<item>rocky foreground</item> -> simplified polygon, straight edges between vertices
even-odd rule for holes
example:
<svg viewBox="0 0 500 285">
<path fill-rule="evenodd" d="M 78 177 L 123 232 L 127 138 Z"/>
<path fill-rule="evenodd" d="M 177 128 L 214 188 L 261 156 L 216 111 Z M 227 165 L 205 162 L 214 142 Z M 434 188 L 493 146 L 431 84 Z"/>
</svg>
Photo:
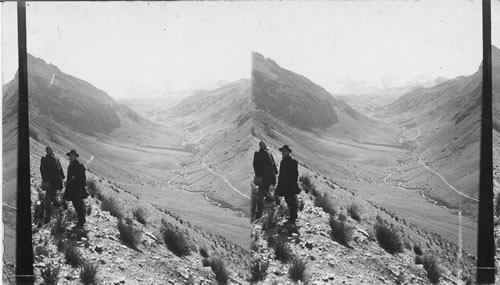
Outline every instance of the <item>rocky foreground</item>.
<svg viewBox="0 0 500 285">
<path fill-rule="evenodd" d="M 472 284 L 473 257 L 463 251 L 460 257 L 457 246 L 442 241 L 439 236 L 430 234 L 418 229 L 404 220 L 387 211 L 360 200 L 348 191 L 339 187 L 326 179 L 316 175 L 306 179 L 302 178 L 302 187 L 310 193 L 301 192 L 300 196 L 302 210 L 295 227 L 285 223 L 287 213 L 286 206 L 269 203 L 262 218 L 254 222 L 252 249 L 255 257 L 252 266 L 252 278 L 256 284 L 292 284 L 296 282 L 304 284 L 466 284 Z M 381 228 L 388 229 L 385 233 Z"/>
</svg>

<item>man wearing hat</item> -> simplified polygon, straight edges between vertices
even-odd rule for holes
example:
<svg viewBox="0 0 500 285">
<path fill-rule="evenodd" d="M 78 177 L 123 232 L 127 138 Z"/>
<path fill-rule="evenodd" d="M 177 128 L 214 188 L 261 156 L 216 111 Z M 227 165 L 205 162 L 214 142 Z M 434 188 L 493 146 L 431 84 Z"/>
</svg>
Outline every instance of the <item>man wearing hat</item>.
<svg viewBox="0 0 500 285">
<path fill-rule="evenodd" d="M 297 218 L 297 214 L 298 206 L 296 195 L 300 193 L 301 190 L 298 185 L 298 162 L 290 156 L 291 150 L 288 145 L 284 145 L 280 150 L 282 154 L 282 158 L 279 171 L 278 184 L 276 190 L 276 196 L 284 196 L 290 212 L 290 216 L 287 222 L 288 223 L 294 224 Z"/>
<path fill-rule="evenodd" d="M 59 204 L 56 198 L 57 192 L 63 189 L 63 180 L 65 177 L 62 167 L 58 159 L 56 158 L 51 146 L 46 146 L 46 156 L 41 158 L 40 170 L 42 178 L 42 187 L 46 192 L 44 204 L 45 210 L 44 223 L 49 223 L 52 210 L 51 206 L 52 201 L 57 208 Z"/>
<path fill-rule="evenodd" d="M 78 161 L 79 154 L 75 150 L 71 150 L 70 152 L 66 154 L 69 157 L 70 163 L 68 167 L 67 175 L 66 190 L 64 195 L 64 199 L 72 202 L 77 214 L 78 218 L 78 222 L 76 226 L 77 227 L 82 229 L 86 221 L 85 218 L 85 205 L 83 199 L 87 198 L 88 194 L 85 188 L 86 184 L 85 166 Z"/>
<path fill-rule="evenodd" d="M 257 219 L 261 217 L 262 213 L 264 198 L 269 202 L 273 199 L 270 196 L 269 189 L 270 185 L 276 185 L 276 175 L 278 172 L 272 154 L 268 152 L 266 144 L 262 140 L 259 144 L 259 151 L 254 153 L 254 157 L 253 164 L 255 175 L 255 184 L 258 185 L 257 202 L 257 207 L 255 217 Z"/>
</svg>

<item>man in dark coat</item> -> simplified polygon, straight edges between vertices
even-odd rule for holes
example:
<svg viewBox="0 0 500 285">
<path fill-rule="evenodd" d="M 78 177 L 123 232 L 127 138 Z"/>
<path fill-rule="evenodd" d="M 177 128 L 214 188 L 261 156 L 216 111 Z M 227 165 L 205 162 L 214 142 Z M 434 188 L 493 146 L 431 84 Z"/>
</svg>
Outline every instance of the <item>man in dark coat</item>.
<svg viewBox="0 0 500 285">
<path fill-rule="evenodd" d="M 56 157 L 51 147 L 47 145 L 46 150 L 46 156 L 41 158 L 40 170 L 42 178 L 42 187 L 46 192 L 45 199 L 44 203 L 45 211 L 44 223 L 49 223 L 52 212 L 51 203 L 52 205 L 52 201 L 57 208 L 60 205 L 56 198 L 57 192 L 63 189 L 63 180 L 65 177 L 62 167 L 59 161 Z"/>
<path fill-rule="evenodd" d="M 82 229 L 86 221 L 85 216 L 85 205 L 83 199 L 87 198 L 88 194 L 85 188 L 86 182 L 85 166 L 78 161 L 79 154 L 75 150 L 71 150 L 70 152 L 66 154 L 69 157 L 70 163 L 68 167 L 67 176 L 66 189 L 64 195 L 64 199 L 72 202 L 77 214 L 78 218 L 78 222 L 76 226 L 77 227 Z"/>
<path fill-rule="evenodd" d="M 280 164 L 278 183 L 276 190 L 276 195 L 280 196 L 284 196 L 290 212 L 290 216 L 287 222 L 294 224 L 297 218 L 298 203 L 296 196 L 301 191 L 298 185 L 298 162 L 289 155 L 293 151 L 285 144 L 280 150 L 282 154 L 282 160 Z"/>
<path fill-rule="evenodd" d="M 269 187 L 276 184 L 276 175 L 278 172 L 272 154 L 268 152 L 266 144 L 262 140 L 259 144 L 260 150 L 254 153 L 253 166 L 255 174 L 255 181 L 258 186 L 257 200 L 258 206 L 255 216 L 256 219 L 261 218 L 264 199 L 265 198 L 269 203 L 272 199 L 269 192 Z"/>
</svg>

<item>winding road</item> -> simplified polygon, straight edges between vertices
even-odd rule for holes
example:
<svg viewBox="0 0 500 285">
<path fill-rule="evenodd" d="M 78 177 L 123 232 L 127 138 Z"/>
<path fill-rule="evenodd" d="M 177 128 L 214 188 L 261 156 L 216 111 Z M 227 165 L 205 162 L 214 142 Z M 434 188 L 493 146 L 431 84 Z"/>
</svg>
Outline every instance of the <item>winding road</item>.
<svg viewBox="0 0 500 285">
<path fill-rule="evenodd" d="M 417 148 L 420 146 L 426 149 L 419 155 L 415 150 L 413 153 L 414 157 L 420 165 L 432 173 L 436 175 L 451 189 L 458 194 L 464 197 L 472 200 L 478 202 L 478 199 L 470 196 L 460 191 L 450 184 L 442 174 L 435 170 L 431 168 L 428 164 L 424 162 L 422 158 L 429 148 L 420 142 L 419 137 L 421 136 L 421 132 L 418 120 L 416 119 L 412 119 L 416 124 L 417 133 L 413 140 L 416 144 Z M 399 172 L 400 167 L 399 167 L 384 178 L 384 184 L 390 184 L 404 190 L 411 190 L 401 186 L 402 183 L 400 181 L 396 186 L 392 183 L 388 182 L 391 176 Z M 404 125 L 404 130 L 400 137 L 400 143 L 402 143 L 405 135 L 408 131 L 407 127 Z M 435 204 L 438 202 L 424 195 L 423 190 L 421 193 L 422 197 L 423 197 Z"/>
<path fill-rule="evenodd" d="M 216 176 L 220 178 L 224 183 L 228 185 L 231 190 L 248 199 L 250 199 L 250 197 L 240 191 L 234 186 L 230 183 L 228 179 L 222 174 L 216 171 L 206 164 L 206 162 L 200 157 L 201 166 L 208 170 L 211 174 Z M 217 206 L 219 208 L 224 209 L 228 211 L 235 212 L 239 212 L 240 216 L 245 218 L 245 214 L 241 211 L 236 211 L 226 207 L 223 207 L 221 203 L 216 201 L 212 199 L 208 196 L 208 192 L 204 191 L 190 191 L 185 189 L 186 185 L 182 184 L 180 188 L 183 191 L 189 193 L 203 193 L 205 199 L 212 204 Z M 200 127 L 200 138 L 196 140 L 200 150 L 204 148 L 202 144 L 203 139 L 205 138 L 205 134 L 203 133 L 203 129 L 201 129 L 201 125 L 198 121 L 197 123 Z M 167 181 L 167 185 L 173 187 L 174 181 L 178 178 L 182 176 L 182 173 L 178 173 Z M 186 146 L 187 142 L 185 138 L 181 145 Z M 186 132 L 190 132 L 186 129 L 185 130 Z"/>
</svg>

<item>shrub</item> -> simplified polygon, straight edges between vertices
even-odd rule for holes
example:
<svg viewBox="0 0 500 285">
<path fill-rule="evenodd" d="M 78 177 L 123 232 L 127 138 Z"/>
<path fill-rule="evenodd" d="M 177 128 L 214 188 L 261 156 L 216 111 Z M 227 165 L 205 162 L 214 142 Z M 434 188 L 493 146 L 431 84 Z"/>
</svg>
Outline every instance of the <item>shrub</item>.
<svg viewBox="0 0 500 285">
<path fill-rule="evenodd" d="M 122 221 L 124 220 L 119 220 L 118 223 L 118 229 L 120 234 L 120 238 L 122 242 L 134 249 L 137 249 L 137 246 L 140 242 L 142 238 L 142 231 L 134 226 L 133 224 L 129 224 L 125 222 Z"/>
<path fill-rule="evenodd" d="M 144 225 L 148 224 L 147 223 L 147 212 L 145 208 L 141 207 L 138 207 L 133 210 L 133 215 L 136 220 L 140 223 Z"/>
<path fill-rule="evenodd" d="M 212 270 L 215 274 L 215 278 L 218 283 L 218 284 L 223 285 L 228 284 L 229 278 L 229 273 L 226 268 L 223 259 L 219 258 L 215 258 L 211 260 L 211 266 Z"/>
<path fill-rule="evenodd" d="M 339 211 L 339 210 L 338 206 L 333 202 L 329 195 L 317 195 L 319 196 L 315 196 L 314 203 L 315 207 L 320 207 L 324 210 L 323 211 L 331 215 L 337 215 Z"/>
<path fill-rule="evenodd" d="M 258 258 L 253 260 L 250 266 L 251 276 L 251 282 L 256 282 L 261 281 L 265 279 L 267 275 L 267 271 L 269 266 L 269 261 L 267 260 L 264 261 Z"/>
<path fill-rule="evenodd" d="M 87 183 L 87 187 L 89 195 L 91 195 L 91 197 L 95 197 L 96 194 L 100 192 L 99 186 L 98 185 L 94 179 L 88 179 L 86 185 Z"/>
<path fill-rule="evenodd" d="M 209 256 L 209 255 L 206 248 L 205 247 L 201 247 L 199 250 L 200 255 L 205 258 L 208 258 Z"/>
<path fill-rule="evenodd" d="M 428 278 L 432 284 L 436 284 L 440 282 L 439 281 L 442 275 L 441 268 L 440 268 L 436 259 L 434 256 L 425 256 L 423 260 L 423 266 L 427 273 Z"/>
<path fill-rule="evenodd" d="M 73 267 L 77 267 L 83 264 L 83 259 L 75 243 L 71 241 L 67 240 L 65 243 L 65 249 L 64 247 L 65 253 L 66 263 L 70 264 Z"/>
<path fill-rule="evenodd" d="M 57 266 L 51 263 L 49 263 L 45 268 L 41 270 L 41 276 L 45 285 L 55 285 L 58 283 L 60 270 L 60 266 L 58 264 Z"/>
<path fill-rule="evenodd" d="M 287 241 L 282 238 L 278 238 L 274 243 L 274 250 L 276 259 L 282 262 L 282 263 L 286 263 L 292 259 L 292 253 Z"/>
<path fill-rule="evenodd" d="M 400 253 L 404 251 L 404 246 L 400 234 L 395 230 L 384 224 L 377 224 L 376 227 L 375 232 L 377 240 L 380 246 L 389 253 L 392 254 Z"/>
<path fill-rule="evenodd" d="M 101 210 L 106 211 L 107 211 L 113 216 L 119 219 L 120 219 L 124 216 L 124 212 L 121 206 L 117 201 L 112 198 L 104 198 L 102 201 L 101 206 Z"/>
<path fill-rule="evenodd" d="M 305 282 L 307 277 L 306 274 L 306 262 L 300 259 L 296 258 L 294 258 L 291 262 L 288 273 L 290 278 L 291 279 L 296 282 L 300 281 Z"/>
<path fill-rule="evenodd" d="M 90 261 L 85 261 L 81 267 L 80 278 L 80 280 L 83 284 L 88 285 L 93 285 L 98 284 L 98 280 L 97 276 L 98 270 L 98 266 L 89 262 Z"/>
<path fill-rule="evenodd" d="M 203 258 L 202 261 L 202 266 L 205 267 L 211 266 L 211 259 L 209 258 Z"/>
<path fill-rule="evenodd" d="M 316 195 L 315 187 L 310 178 L 308 174 L 302 174 L 299 178 L 299 182 L 301 182 L 303 190 L 307 193 L 311 192 L 311 194 Z"/>
<path fill-rule="evenodd" d="M 329 223 L 331 230 L 331 238 L 341 244 L 345 246 L 350 247 L 349 242 L 353 241 L 354 228 L 350 227 L 346 223 L 342 221 L 338 221 L 332 216 L 330 216 Z"/>
<path fill-rule="evenodd" d="M 189 243 L 184 234 L 175 229 L 171 227 L 164 227 L 162 231 L 163 235 L 163 239 L 167 247 L 171 252 L 180 257 L 190 254 L 190 248 Z"/>
<path fill-rule="evenodd" d="M 351 217 L 355 220 L 359 222 L 361 222 L 361 210 L 359 205 L 357 204 L 353 204 L 348 208 L 348 212 Z"/>
<path fill-rule="evenodd" d="M 422 255 L 423 253 L 422 249 L 421 249 L 420 245 L 415 244 L 413 247 L 413 249 L 416 255 Z"/>
</svg>

